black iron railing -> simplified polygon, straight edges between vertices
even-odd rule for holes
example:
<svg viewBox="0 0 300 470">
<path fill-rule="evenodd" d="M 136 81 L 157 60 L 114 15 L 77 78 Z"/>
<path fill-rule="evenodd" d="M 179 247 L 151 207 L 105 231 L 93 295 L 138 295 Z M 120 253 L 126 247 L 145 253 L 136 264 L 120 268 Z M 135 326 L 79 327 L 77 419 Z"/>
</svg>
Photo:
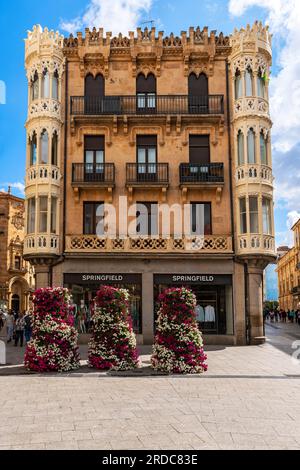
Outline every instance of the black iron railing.
<svg viewBox="0 0 300 470">
<path fill-rule="evenodd" d="M 115 165 L 111 163 L 81 164 L 74 163 L 72 166 L 72 183 L 92 183 L 115 184 Z"/>
<path fill-rule="evenodd" d="M 195 164 L 191 163 L 187 164 L 183 163 L 184 164 L 180 164 L 180 183 L 213 183 L 215 182 L 220 183 L 224 183 L 224 164 L 222 163 Z"/>
<path fill-rule="evenodd" d="M 180 115 L 184 114 L 201 115 L 207 115 L 224 114 L 224 95 L 218 95 L 198 96 L 178 95 L 158 96 L 145 97 L 135 96 L 117 96 L 93 97 L 75 96 L 71 97 L 71 115 L 165 115 Z"/>
<path fill-rule="evenodd" d="M 152 164 L 127 163 L 126 168 L 126 178 L 127 184 L 142 184 L 146 183 L 161 184 L 169 184 L 169 165 L 166 163 L 150 163 Z"/>
</svg>

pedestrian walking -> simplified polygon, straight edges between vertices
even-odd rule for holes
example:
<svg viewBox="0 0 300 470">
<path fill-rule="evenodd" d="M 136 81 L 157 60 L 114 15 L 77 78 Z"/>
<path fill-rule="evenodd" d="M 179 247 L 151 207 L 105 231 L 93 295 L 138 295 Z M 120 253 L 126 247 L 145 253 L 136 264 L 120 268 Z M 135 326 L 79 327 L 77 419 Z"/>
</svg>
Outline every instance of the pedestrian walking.
<svg viewBox="0 0 300 470">
<path fill-rule="evenodd" d="M 10 310 L 8 313 L 6 320 L 7 334 L 7 343 L 9 343 L 13 340 L 14 332 L 14 325 L 15 321 L 14 316 L 12 311 Z"/>
<path fill-rule="evenodd" d="M 20 340 L 20 346 L 23 347 L 24 336 L 25 326 L 25 322 L 24 317 L 22 313 L 20 313 L 15 323 L 15 347 L 17 347 Z"/>
<path fill-rule="evenodd" d="M 24 330 L 26 343 L 27 343 L 31 340 L 32 332 L 32 321 L 31 312 L 29 311 L 27 311 L 24 317 L 25 327 L 25 329 Z"/>
<path fill-rule="evenodd" d="M 282 322 L 285 323 L 286 323 L 287 319 L 287 314 L 285 310 L 282 310 L 281 314 Z"/>
</svg>

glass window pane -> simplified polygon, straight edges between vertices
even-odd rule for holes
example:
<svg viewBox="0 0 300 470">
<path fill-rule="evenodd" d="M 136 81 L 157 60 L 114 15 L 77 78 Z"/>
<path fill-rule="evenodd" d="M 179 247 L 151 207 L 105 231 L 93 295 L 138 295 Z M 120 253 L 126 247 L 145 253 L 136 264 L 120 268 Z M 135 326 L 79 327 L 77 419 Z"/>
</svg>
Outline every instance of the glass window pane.
<svg viewBox="0 0 300 470">
<path fill-rule="evenodd" d="M 267 143 L 265 138 L 263 134 L 261 132 L 260 137 L 260 147 L 261 159 L 261 163 L 267 165 Z"/>
<path fill-rule="evenodd" d="M 37 75 L 34 79 L 34 81 L 32 83 L 32 100 L 37 100 L 39 97 L 39 80 Z"/>
<path fill-rule="evenodd" d="M 256 197 L 249 197 L 249 201 L 250 221 L 250 233 L 257 233 L 259 232 L 258 219 L 258 198 Z"/>
<path fill-rule="evenodd" d="M 271 202 L 269 199 L 265 198 L 264 197 L 262 202 L 263 210 L 263 233 L 266 234 L 271 235 L 272 233 L 272 227 L 271 208 Z"/>
<path fill-rule="evenodd" d="M 95 204 L 94 206 L 95 214 L 95 234 L 99 236 L 100 236 L 104 234 L 104 204 L 102 203 L 98 204 L 99 205 Z"/>
<path fill-rule="evenodd" d="M 45 71 L 43 75 L 43 98 L 49 98 L 50 96 L 50 76 L 48 72 L 49 71 Z"/>
<path fill-rule="evenodd" d="M 156 106 L 156 96 L 153 92 L 153 94 L 148 94 L 147 97 L 147 104 L 148 108 L 155 108 Z"/>
<path fill-rule="evenodd" d="M 51 159 L 52 165 L 57 165 L 57 159 L 58 141 L 57 135 L 55 132 L 52 137 L 52 142 L 51 155 Z"/>
<path fill-rule="evenodd" d="M 93 204 L 89 203 L 90 204 L 84 204 L 84 234 L 89 235 L 90 235 L 94 234 L 93 225 Z"/>
<path fill-rule="evenodd" d="M 246 92 L 246 96 L 253 96 L 253 75 L 251 69 L 247 69 L 245 73 L 245 82 Z"/>
<path fill-rule="evenodd" d="M 96 151 L 96 163 L 104 163 L 104 152 L 102 151 Z"/>
<path fill-rule="evenodd" d="M 36 134 L 34 134 L 31 140 L 30 145 L 30 163 L 31 165 L 35 165 L 37 162 L 37 139 Z"/>
<path fill-rule="evenodd" d="M 146 149 L 144 148 L 139 148 L 138 151 L 138 163 L 146 163 Z"/>
<path fill-rule="evenodd" d="M 252 164 L 255 163 L 256 160 L 255 155 L 255 135 L 253 130 L 251 128 L 250 130 L 247 138 L 248 156 L 248 163 Z"/>
<path fill-rule="evenodd" d="M 238 163 L 239 165 L 243 165 L 244 163 L 244 136 L 241 131 L 240 133 L 239 131 L 238 138 Z"/>
<path fill-rule="evenodd" d="M 47 131 L 43 131 L 42 135 L 41 136 L 41 163 L 44 164 L 48 164 L 48 158 L 49 144 L 49 140 Z"/>
<path fill-rule="evenodd" d="M 88 163 L 93 163 L 94 159 L 94 152 L 92 151 L 86 151 L 85 154 L 85 162 Z"/>
<path fill-rule="evenodd" d="M 58 100 L 58 76 L 56 72 L 53 76 L 52 83 L 52 98 L 56 100 Z"/>
<path fill-rule="evenodd" d="M 242 83 L 241 76 L 242 75 L 238 74 L 235 79 L 235 99 L 238 99 L 242 97 Z"/>
<path fill-rule="evenodd" d="M 148 163 L 156 163 L 156 148 L 149 148 L 148 151 Z"/>
<path fill-rule="evenodd" d="M 41 196 L 39 199 L 39 232 L 42 233 L 46 233 L 47 231 L 47 222 L 48 202 L 48 197 L 46 196 Z"/>
<path fill-rule="evenodd" d="M 28 225 L 27 229 L 28 233 L 34 233 L 35 231 L 35 218 L 36 202 L 35 198 L 30 198 L 28 201 L 28 214 L 27 225 Z"/>
<path fill-rule="evenodd" d="M 144 94 L 138 94 L 138 97 L 137 102 L 138 108 L 145 108 L 146 106 L 146 95 Z"/>
<path fill-rule="evenodd" d="M 51 233 L 56 234 L 57 230 L 56 224 L 57 218 L 57 199 L 56 197 L 52 197 L 51 200 Z"/>
<path fill-rule="evenodd" d="M 247 232 L 247 225 L 246 206 L 246 200 L 245 198 L 241 198 L 240 201 L 240 230 L 242 234 L 248 233 Z"/>
</svg>

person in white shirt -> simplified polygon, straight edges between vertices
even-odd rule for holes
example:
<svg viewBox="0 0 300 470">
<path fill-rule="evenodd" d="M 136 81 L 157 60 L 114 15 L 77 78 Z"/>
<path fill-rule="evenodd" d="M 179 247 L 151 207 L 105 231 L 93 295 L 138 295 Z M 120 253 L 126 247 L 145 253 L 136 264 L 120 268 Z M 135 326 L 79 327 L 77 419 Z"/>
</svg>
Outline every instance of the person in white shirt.
<svg viewBox="0 0 300 470">
<path fill-rule="evenodd" d="M 7 336 L 7 343 L 9 343 L 11 342 L 13 338 L 14 328 L 14 316 L 12 311 L 9 311 L 8 315 L 6 317 Z"/>
<path fill-rule="evenodd" d="M 209 305 L 205 307 L 205 321 L 208 322 L 212 322 L 214 323 L 216 319 L 215 312 L 215 308 L 213 306 Z"/>
</svg>

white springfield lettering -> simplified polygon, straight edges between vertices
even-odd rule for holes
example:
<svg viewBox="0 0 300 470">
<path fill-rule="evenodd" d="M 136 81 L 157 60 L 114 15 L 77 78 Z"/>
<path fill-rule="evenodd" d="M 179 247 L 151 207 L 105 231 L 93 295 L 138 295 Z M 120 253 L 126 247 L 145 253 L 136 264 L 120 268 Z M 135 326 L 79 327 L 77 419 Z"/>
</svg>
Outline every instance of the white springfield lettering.
<svg viewBox="0 0 300 470">
<path fill-rule="evenodd" d="M 123 276 L 121 275 L 108 275 L 102 274 L 104 275 L 98 274 L 90 274 L 88 275 L 83 275 L 82 277 L 82 281 L 85 282 L 96 282 L 94 281 L 101 282 L 109 282 L 107 281 L 114 282 L 118 282 L 123 281 Z"/>
<path fill-rule="evenodd" d="M 200 275 L 174 275 L 173 278 L 173 282 L 203 282 L 207 283 L 215 281 L 214 280 L 214 276 Z"/>
</svg>

